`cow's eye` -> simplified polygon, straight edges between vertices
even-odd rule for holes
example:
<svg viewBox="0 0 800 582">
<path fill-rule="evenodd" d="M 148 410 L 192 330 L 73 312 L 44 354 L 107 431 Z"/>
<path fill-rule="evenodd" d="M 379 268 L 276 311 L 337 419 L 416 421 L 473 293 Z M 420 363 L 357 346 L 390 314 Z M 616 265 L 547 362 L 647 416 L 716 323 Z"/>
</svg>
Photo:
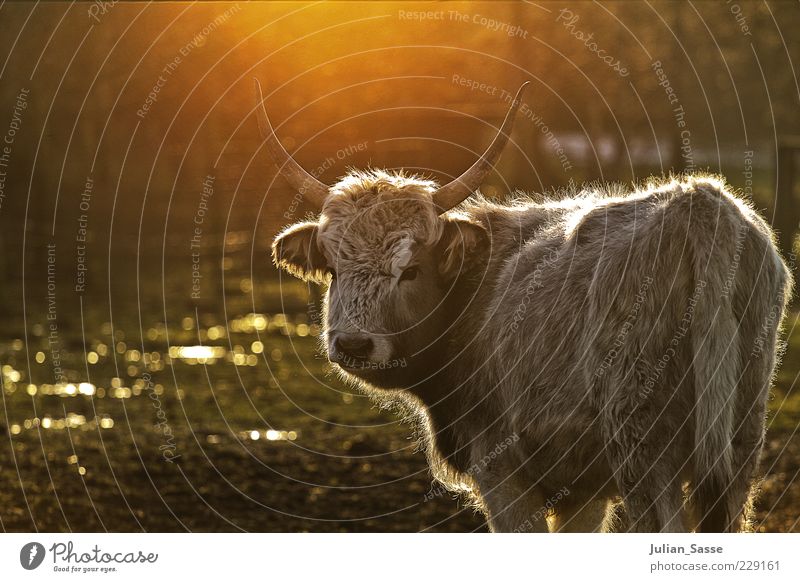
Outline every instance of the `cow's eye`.
<svg viewBox="0 0 800 582">
<path fill-rule="evenodd" d="M 405 281 L 409 281 L 414 280 L 417 276 L 419 272 L 419 268 L 415 266 L 405 269 L 399 278 L 399 282 Z"/>
</svg>

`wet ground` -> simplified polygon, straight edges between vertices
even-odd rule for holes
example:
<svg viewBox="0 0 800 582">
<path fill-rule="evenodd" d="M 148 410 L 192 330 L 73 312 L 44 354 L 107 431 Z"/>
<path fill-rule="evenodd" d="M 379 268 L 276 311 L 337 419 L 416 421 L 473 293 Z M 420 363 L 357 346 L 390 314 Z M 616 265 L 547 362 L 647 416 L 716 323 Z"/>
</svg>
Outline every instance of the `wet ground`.
<svg viewBox="0 0 800 582">
<path fill-rule="evenodd" d="M 450 495 L 426 495 L 433 485 L 422 453 L 416 451 L 413 427 L 340 384 L 317 353 L 317 328 L 303 315 L 240 313 L 225 321 L 187 316 L 173 330 L 157 324 L 131 334 L 101 322 L 94 339 L 62 338 L 60 352 L 52 352 L 44 329 L 33 327 L 26 340 L 11 337 L 0 343 L 3 382 L 0 441 L 0 525 L 4 531 L 483 531 L 483 519 Z M 762 468 L 766 475 L 757 510 L 759 531 L 800 531 L 797 518 L 800 511 L 800 395 L 786 397 L 797 373 L 792 358 L 787 357 L 773 401 L 771 423 Z M 51 383 L 56 356 L 69 382 Z"/>
<path fill-rule="evenodd" d="M 0 520 L 5 531 L 138 531 L 419 531 L 468 531 L 484 528 L 483 520 L 448 496 L 425 500 L 432 483 L 424 459 L 411 435 L 412 427 L 340 384 L 316 352 L 318 330 L 302 316 L 243 314 L 224 326 L 199 327 L 188 317 L 171 333 L 169 349 L 164 326 L 144 329 L 144 342 L 115 329 L 112 341 L 110 323 L 101 327 L 107 338 L 88 342 L 85 351 L 60 350 L 60 362 L 71 383 L 32 383 L 27 379 L 53 377 L 53 357 L 44 334 L 29 336 L 29 350 L 19 338 L 2 344 L 4 393 L 0 424 Z"/>
</svg>

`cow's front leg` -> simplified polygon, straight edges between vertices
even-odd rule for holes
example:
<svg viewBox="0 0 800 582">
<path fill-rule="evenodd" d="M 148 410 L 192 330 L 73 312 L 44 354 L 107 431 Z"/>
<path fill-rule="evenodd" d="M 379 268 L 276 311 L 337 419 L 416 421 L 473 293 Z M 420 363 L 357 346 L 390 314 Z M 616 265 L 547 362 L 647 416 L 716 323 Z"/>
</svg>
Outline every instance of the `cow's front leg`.
<svg viewBox="0 0 800 582">
<path fill-rule="evenodd" d="M 538 487 L 532 487 L 521 478 L 513 475 L 503 479 L 496 475 L 482 474 L 475 479 L 478 483 L 489 527 L 492 532 L 514 532 L 518 533 L 531 532 L 548 532 L 547 511 L 544 498 Z"/>
</svg>

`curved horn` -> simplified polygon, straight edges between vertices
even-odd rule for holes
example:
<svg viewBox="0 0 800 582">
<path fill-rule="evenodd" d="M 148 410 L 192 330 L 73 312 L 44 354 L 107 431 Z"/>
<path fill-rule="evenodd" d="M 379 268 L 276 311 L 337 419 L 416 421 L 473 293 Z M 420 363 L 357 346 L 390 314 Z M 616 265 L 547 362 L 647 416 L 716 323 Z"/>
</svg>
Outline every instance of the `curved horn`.
<svg viewBox="0 0 800 582">
<path fill-rule="evenodd" d="M 318 180 L 299 165 L 284 148 L 277 137 L 269 120 L 263 100 L 262 90 L 258 79 L 254 79 L 257 104 L 257 115 L 260 132 L 274 161 L 291 186 L 295 189 L 310 203 L 314 205 L 317 209 L 321 209 L 324 201 L 328 194 L 328 187 Z"/>
<path fill-rule="evenodd" d="M 507 142 L 513 126 L 515 115 L 520 105 L 522 94 L 530 82 L 526 81 L 519 89 L 508 111 L 501 127 L 493 141 L 481 157 L 466 171 L 460 177 L 441 187 L 433 195 L 433 201 L 438 207 L 441 213 L 446 212 L 462 202 L 474 192 L 493 168 Z"/>
</svg>

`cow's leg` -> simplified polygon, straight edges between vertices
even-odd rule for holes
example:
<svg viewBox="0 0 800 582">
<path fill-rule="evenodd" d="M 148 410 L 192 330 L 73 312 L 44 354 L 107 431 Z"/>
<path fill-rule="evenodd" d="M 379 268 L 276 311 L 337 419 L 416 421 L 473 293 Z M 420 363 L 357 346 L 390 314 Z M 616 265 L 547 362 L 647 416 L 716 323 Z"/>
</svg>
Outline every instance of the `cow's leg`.
<svg viewBox="0 0 800 582">
<path fill-rule="evenodd" d="M 628 527 L 628 531 L 641 532 L 683 532 L 687 531 L 684 521 L 683 492 L 680 478 L 664 476 L 656 461 L 634 454 L 619 463 L 617 471 L 617 481 L 624 500 Z"/>
<path fill-rule="evenodd" d="M 682 480 L 679 475 L 674 475 L 660 496 L 656 497 L 656 511 L 660 526 L 660 531 L 665 532 L 675 532 L 679 533 L 689 531 L 686 525 L 686 513 L 684 505 L 684 496 Z"/>
<path fill-rule="evenodd" d="M 599 532 L 612 530 L 613 515 L 610 500 L 601 498 L 585 500 L 568 499 L 555 506 L 555 517 L 553 521 L 554 531 L 567 533 L 572 532 Z"/>
<path fill-rule="evenodd" d="M 624 501 L 629 531 L 642 532 L 679 532 L 686 531 L 683 521 L 683 490 L 679 475 L 680 467 L 679 459 L 663 448 L 649 446 L 645 437 L 655 424 L 646 418 L 639 417 L 636 422 L 618 424 L 611 420 L 607 420 L 608 425 L 604 429 L 607 435 L 607 455 L 615 473 L 615 479 Z"/>
<path fill-rule="evenodd" d="M 484 472 L 475 477 L 479 487 L 489 527 L 492 532 L 548 532 L 547 513 L 543 496 L 538 487 L 531 487 L 521 478 L 515 475 L 504 479 Z"/>
<path fill-rule="evenodd" d="M 623 491 L 628 525 L 628 531 L 639 532 L 682 532 L 686 531 L 683 518 L 683 504 L 681 488 L 673 482 L 667 481 L 660 484 L 657 480 L 644 477 L 630 486 L 625 486 L 620 481 L 620 487 Z M 637 477 L 631 476 L 627 478 L 634 482 Z"/>
</svg>

